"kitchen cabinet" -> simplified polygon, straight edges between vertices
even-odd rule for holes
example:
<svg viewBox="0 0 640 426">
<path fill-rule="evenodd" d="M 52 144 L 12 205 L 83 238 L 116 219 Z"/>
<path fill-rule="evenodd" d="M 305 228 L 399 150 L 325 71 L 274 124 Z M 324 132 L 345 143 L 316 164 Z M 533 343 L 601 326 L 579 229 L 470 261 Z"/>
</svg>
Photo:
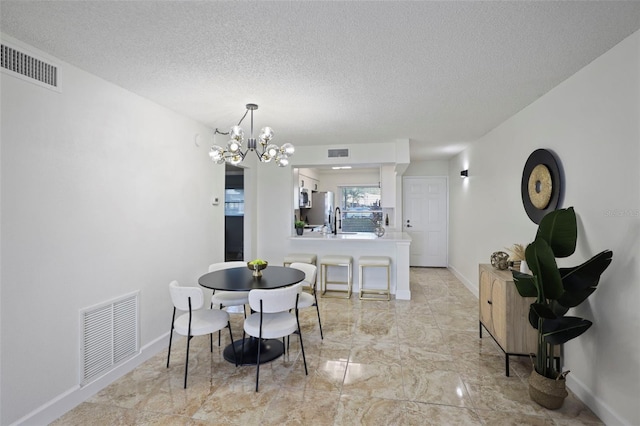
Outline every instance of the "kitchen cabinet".
<svg viewBox="0 0 640 426">
<path fill-rule="evenodd" d="M 480 264 L 479 269 L 479 307 L 480 337 L 482 337 L 482 326 L 486 329 L 505 354 L 505 361 L 506 375 L 509 376 L 509 355 L 527 356 L 531 353 L 537 353 L 537 332 L 528 322 L 529 306 L 536 298 L 524 298 L 518 293 L 510 270 L 498 270 L 487 264 Z"/>
<path fill-rule="evenodd" d="M 396 208 L 396 173 L 394 165 L 382 165 L 380 168 L 380 176 L 381 198 L 381 207 L 386 208 Z"/>
<path fill-rule="evenodd" d="M 316 179 L 305 175 L 300 174 L 299 177 L 299 186 L 301 189 L 304 188 L 309 190 L 310 191 L 318 191 L 319 189 L 319 180 Z"/>
</svg>

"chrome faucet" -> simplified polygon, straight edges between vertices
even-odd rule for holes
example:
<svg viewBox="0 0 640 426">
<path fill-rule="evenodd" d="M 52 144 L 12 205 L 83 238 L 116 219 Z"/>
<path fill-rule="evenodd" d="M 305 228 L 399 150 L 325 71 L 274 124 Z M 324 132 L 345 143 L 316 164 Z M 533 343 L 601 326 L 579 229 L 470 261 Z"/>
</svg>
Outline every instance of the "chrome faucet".
<svg viewBox="0 0 640 426">
<path fill-rule="evenodd" d="M 341 211 L 339 207 L 336 207 L 334 214 L 334 219 L 333 234 L 337 236 L 337 232 L 338 226 L 341 230 Z"/>
</svg>

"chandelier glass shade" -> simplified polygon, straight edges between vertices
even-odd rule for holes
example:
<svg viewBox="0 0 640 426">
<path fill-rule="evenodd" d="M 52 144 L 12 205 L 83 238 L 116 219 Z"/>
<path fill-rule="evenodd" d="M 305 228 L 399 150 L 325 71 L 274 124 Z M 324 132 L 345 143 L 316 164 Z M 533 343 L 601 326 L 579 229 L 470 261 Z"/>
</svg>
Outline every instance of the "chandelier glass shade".
<svg viewBox="0 0 640 426">
<path fill-rule="evenodd" d="M 258 105 L 254 104 L 247 104 L 245 113 L 237 125 L 233 126 L 228 133 L 221 132 L 216 128 L 214 134 L 219 134 L 228 135 L 230 138 L 225 147 L 214 145 L 210 149 L 209 154 L 212 160 L 218 164 L 228 163 L 233 165 L 237 165 L 245 159 L 246 155 L 249 151 L 254 151 L 260 162 L 267 163 L 274 161 L 280 168 L 289 165 L 289 157 L 294 154 L 295 150 L 294 146 L 290 143 L 286 143 L 281 146 L 275 145 L 272 141 L 274 134 L 273 130 L 269 127 L 262 128 L 258 137 L 254 138 L 253 123 L 253 111 L 258 110 Z M 243 149 L 245 143 L 244 132 L 240 125 L 249 112 L 251 120 L 250 137 L 246 139 L 246 148 Z"/>
</svg>

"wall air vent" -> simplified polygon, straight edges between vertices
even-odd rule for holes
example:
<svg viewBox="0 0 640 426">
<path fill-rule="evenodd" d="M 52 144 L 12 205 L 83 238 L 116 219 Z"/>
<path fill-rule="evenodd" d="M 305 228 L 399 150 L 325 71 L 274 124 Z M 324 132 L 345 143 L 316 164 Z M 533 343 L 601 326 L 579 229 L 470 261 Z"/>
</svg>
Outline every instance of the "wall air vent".
<svg viewBox="0 0 640 426">
<path fill-rule="evenodd" d="M 135 292 L 111 301 L 95 306 L 81 310 L 81 364 L 81 385 L 85 385 L 116 367 L 139 352 L 139 292 Z"/>
<path fill-rule="evenodd" d="M 3 43 L 2 42 L 0 50 L 0 63 L 2 71 L 19 78 L 53 90 L 60 91 L 58 83 L 58 67 L 52 64 Z"/>
<path fill-rule="evenodd" d="M 328 152 L 328 158 L 345 158 L 349 157 L 349 149 L 329 149 Z"/>
</svg>

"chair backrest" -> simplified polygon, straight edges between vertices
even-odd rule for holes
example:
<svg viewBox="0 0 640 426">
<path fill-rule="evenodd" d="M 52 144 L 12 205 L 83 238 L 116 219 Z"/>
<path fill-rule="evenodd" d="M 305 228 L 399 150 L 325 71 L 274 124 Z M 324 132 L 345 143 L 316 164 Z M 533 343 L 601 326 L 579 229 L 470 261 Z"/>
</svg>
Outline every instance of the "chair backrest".
<svg viewBox="0 0 640 426">
<path fill-rule="evenodd" d="M 198 287 L 181 287 L 175 279 L 169 285 L 170 293 L 173 304 L 177 309 L 184 311 L 189 311 L 189 298 L 191 298 L 191 310 L 197 310 L 203 308 L 204 298 L 202 289 Z"/>
<path fill-rule="evenodd" d="M 243 261 L 232 261 L 228 262 L 223 262 L 215 263 L 210 265 L 208 271 L 212 272 L 220 270 L 233 268 L 240 267 L 246 267 L 247 263 Z"/>
<path fill-rule="evenodd" d="M 316 280 L 317 268 L 315 265 L 311 264 L 294 262 L 289 267 L 303 271 L 305 274 L 305 278 L 301 284 L 304 286 L 313 288 L 315 284 Z"/>
<path fill-rule="evenodd" d="M 248 298 L 250 306 L 253 311 L 260 312 L 261 308 L 260 303 L 262 299 L 262 312 L 267 313 L 285 312 L 296 308 L 297 297 L 302 288 L 301 282 L 292 286 L 285 287 L 274 289 L 260 289 L 250 290 Z"/>
</svg>

